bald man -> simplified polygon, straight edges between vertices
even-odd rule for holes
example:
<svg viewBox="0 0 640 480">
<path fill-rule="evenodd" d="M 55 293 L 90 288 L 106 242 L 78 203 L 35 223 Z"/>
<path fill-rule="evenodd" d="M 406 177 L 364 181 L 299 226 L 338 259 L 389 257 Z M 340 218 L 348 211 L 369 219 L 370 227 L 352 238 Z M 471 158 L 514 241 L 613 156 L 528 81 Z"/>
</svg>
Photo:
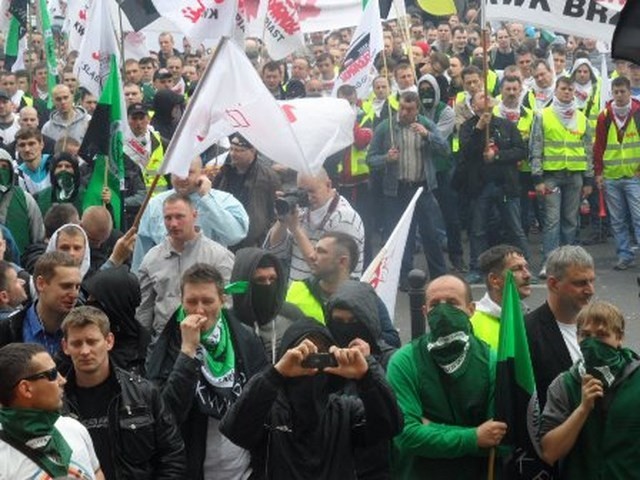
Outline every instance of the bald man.
<svg viewBox="0 0 640 480">
<path fill-rule="evenodd" d="M 17 116 L 20 128 L 28 127 L 31 128 L 39 128 L 40 122 L 39 113 L 34 107 L 26 106 L 21 109 Z M 50 137 L 43 135 L 43 154 L 54 155 L 55 141 Z M 10 154 L 12 158 L 15 158 L 16 147 L 14 140 L 5 147 L 6 151 Z"/>
<path fill-rule="evenodd" d="M 91 116 L 81 107 L 73 105 L 73 96 L 68 86 L 61 84 L 55 86 L 52 92 L 55 110 L 51 114 L 50 120 L 46 122 L 42 128 L 42 133 L 56 140 L 64 135 L 72 137 L 81 142 L 86 132 Z"/>
<path fill-rule="evenodd" d="M 333 187 L 325 169 L 315 176 L 298 174 L 297 186 L 304 196 L 296 203 L 306 203 L 305 207 L 295 206 L 284 214 L 279 214 L 276 222 L 269 232 L 265 244 L 266 248 L 290 265 L 289 281 L 304 280 L 310 277 L 316 256 L 315 244 L 326 232 L 342 232 L 352 237 L 358 245 L 358 261 L 352 275 L 358 277 L 362 274 L 363 264 L 364 228 L 361 218 L 345 198 L 340 195 Z"/>
<path fill-rule="evenodd" d="M 154 196 L 149 203 L 141 219 L 134 251 L 132 266 L 132 271 L 137 272 L 143 258 L 152 247 L 161 243 L 167 234 L 163 218 L 163 201 L 175 192 L 189 196 L 197 212 L 196 224 L 207 237 L 226 247 L 232 246 L 243 240 L 247 236 L 249 225 L 249 219 L 246 210 L 238 200 L 231 194 L 212 188 L 212 183 L 202 170 L 202 160 L 198 157 L 192 161 L 187 177 L 182 178 L 172 173 L 171 180 L 173 188 Z"/>
</svg>

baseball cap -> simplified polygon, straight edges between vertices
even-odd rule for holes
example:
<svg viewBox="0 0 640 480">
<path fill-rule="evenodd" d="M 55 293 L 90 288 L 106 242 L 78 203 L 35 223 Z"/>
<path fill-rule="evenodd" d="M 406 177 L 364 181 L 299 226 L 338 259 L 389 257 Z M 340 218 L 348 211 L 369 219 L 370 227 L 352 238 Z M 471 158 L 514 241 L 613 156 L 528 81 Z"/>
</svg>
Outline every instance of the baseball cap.
<svg viewBox="0 0 640 480">
<path fill-rule="evenodd" d="M 132 104 L 128 107 L 127 112 L 128 116 L 136 115 L 137 114 L 141 114 L 148 115 L 148 108 L 144 105 L 141 103 L 136 103 Z"/>
</svg>

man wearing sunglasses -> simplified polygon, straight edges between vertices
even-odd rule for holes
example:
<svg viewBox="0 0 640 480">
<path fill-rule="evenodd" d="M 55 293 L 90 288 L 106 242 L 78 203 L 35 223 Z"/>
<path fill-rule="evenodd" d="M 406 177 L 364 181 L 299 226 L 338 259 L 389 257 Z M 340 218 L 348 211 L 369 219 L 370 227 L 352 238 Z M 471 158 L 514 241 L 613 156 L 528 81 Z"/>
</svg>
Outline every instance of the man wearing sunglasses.
<svg viewBox="0 0 640 480">
<path fill-rule="evenodd" d="M 105 480 L 88 432 L 76 419 L 60 416 L 59 410 L 62 405 L 63 387 L 66 381 L 58 372 L 49 353 L 40 344 L 14 343 L 0 348 L 0 445 L 0 478 L 14 479 L 33 478 L 76 478 L 86 480 Z"/>
</svg>

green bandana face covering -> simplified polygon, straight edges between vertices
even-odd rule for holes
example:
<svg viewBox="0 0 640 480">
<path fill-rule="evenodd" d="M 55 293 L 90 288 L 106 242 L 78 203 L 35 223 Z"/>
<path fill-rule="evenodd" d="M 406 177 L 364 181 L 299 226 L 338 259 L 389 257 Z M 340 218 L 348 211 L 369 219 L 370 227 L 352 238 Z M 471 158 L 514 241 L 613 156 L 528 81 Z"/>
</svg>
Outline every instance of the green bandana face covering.
<svg viewBox="0 0 640 480">
<path fill-rule="evenodd" d="M 59 412 L 49 412 L 41 410 L 4 408 L 0 408 L 0 422 L 5 433 L 17 442 L 29 446 L 37 455 L 42 465 L 52 478 L 67 477 L 72 450 L 59 431 L 53 426 L 60 416 Z"/>
<path fill-rule="evenodd" d="M 0 168 L 0 193 L 6 193 L 10 189 L 11 185 L 12 173 L 9 168 Z"/>
<path fill-rule="evenodd" d="M 431 341 L 427 343 L 427 348 L 431 356 L 444 372 L 448 374 L 456 374 L 463 365 L 469 349 L 470 331 L 469 317 L 466 312 L 449 304 L 441 303 L 432 309 L 427 315 L 427 320 L 429 324 Z"/>
<path fill-rule="evenodd" d="M 58 200 L 62 202 L 67 201 L 74 195 L 75 189 L 74 174 L 70 172 L 66 171 L 62 171 L 56 175 L 56 182 L 58 189 L 57 194 Z"/>
<path fill-rule="evenodd" d="M 613 347 L 593 337 L 588 337 L 581 341 L 579 345 L 583 356 L 586 373 L 592 375 L 597 379 L 601 380 L 605 389 L 610 387 L 626 366 L 629 360 L 629 355 L 625 349 Z"/>
</svg>

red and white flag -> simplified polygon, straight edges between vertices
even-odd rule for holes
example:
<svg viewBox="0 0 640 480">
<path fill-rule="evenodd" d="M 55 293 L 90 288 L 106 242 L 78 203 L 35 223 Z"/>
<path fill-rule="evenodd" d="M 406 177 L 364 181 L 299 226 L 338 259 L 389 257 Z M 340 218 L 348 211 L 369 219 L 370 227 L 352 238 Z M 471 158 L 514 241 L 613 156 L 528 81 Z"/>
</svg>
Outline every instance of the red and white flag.
<svg viewBox="0 0 640 480">
<path fill-rule="evenodd" d="M 190 39 L 201 41 L 207 39 L 214 39 L 233 35 L 236 24 L 237 0 L 152 0 L 153 5 L 161 16 L 169 20 L 186 36 Z"/>
<path fill-rule="evenodd" d="M 67 33 L 68 39 L 69 51 L 75 50 L 79 51 L 84 37 L 87 26 L 88 14 L 94 0 L 70 0 L 67 5 L 67 14 L 63 26 L 63 32 Z"/>
<path fill-rule="evenodd" d="M 385 305 L 393 320 L 402 261 L 409 231 L 413 216 L 416 203 L 423 190 L 421 186 L 414 195 L 386 243 L 362 275 L 361 281 L 369 283 L 374 289 Z"/>
<path fill-rule="evenodd" d="M 263 20 L 263 32 L 261 38 L 264 39 L 265 45 L 270 57 L 274 60 L 280 60 L 292 53 L 305 47 L 298 13 L 299 3 L 295 0 L 261 0 L 258 15 L 259 22 Z"/>
<path fill-rule="evenodd" d="M 99 98 L 102 91 L 103 85 L 110 72 L 110 55 L 115 54 L 119 59 L 119 51 L 118 44 L 113 27 L 110 10 L 106 1 L 93 1 L 88 14 L 88 21 L 74 68 L 79 84 Z"/>
<path fill-rule="evenodd" d="M 187 177 L 190 162 L 215 142 L 235 132 L 241 133 L 259 152 L 281 164 L 300 172 L 315 173 L 321 168 L 326 157 L 351 145 L 353 141 L 352 127 L 356 115 L 345 100 L 331 99 L 302 99 L 283 102 L 277 102 L 267 89 L 243 51 L 232 41 L 225 39 L 201 79 L 166 152 L 161 172 Z"/>
<path fill-rule="evenodd" d="M 380 16 L 379 4 L 377 0 L 369 0 L 364 10 L 360 23 L 356 29 L 349 47 L 345 55 L 333 88 L 333 96 L 336 96 L 339 87 L 348 84 L 356 88 L 359 98 L 365 98 L 369 93 L 374 70 L 374 61 L 376 56 L 384 47 Z"/>
</svg>

